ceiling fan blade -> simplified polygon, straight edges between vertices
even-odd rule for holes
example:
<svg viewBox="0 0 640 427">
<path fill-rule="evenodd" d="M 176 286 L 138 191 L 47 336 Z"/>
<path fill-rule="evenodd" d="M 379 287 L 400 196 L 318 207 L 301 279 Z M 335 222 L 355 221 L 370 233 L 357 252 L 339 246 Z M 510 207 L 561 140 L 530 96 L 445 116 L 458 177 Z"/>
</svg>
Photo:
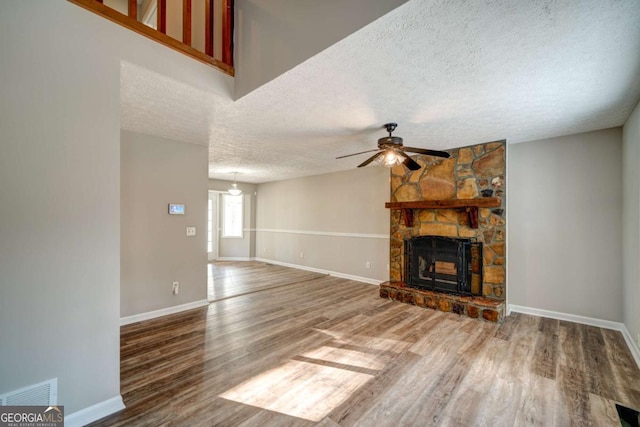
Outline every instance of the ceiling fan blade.
<svg viewBox="0 0 640 427">
<path fill-rule="evenodd" d="M 428 155 L 445 158 L 449 158 L 450 154 L 446 152 L 442 151 L 418 148 L 410 147 L 405 146 L 404 149 L 406 151 L 421 154 Z"/>
<path fill-rule="evenodd" d="M 413 171 L 417 170 L 421 168 L 421 166 L 402 151 L 398 151 L 398 154 L 404 157 L 403 165 L 408 168 L 408 169 Z"/>
<path fill-rule="evenodd" d="M 341 156 L 335 158 L 338 159 L 339 159 L 353 156 L 362 154 L 372 152 L 380 150 L 376 148 L 376 149 L 369 150 L 365 151 Z"/>
<path fill-rule="evenodd" d="M 363 167 L 369 164 L 373 161 L 377 159 L 379 156 L 383 155 L 384 151 L 379 151 L 379 152 L 375 154 L 369 158 L 359 165 L 357 166 L 358 168 Z"/>
</svg>

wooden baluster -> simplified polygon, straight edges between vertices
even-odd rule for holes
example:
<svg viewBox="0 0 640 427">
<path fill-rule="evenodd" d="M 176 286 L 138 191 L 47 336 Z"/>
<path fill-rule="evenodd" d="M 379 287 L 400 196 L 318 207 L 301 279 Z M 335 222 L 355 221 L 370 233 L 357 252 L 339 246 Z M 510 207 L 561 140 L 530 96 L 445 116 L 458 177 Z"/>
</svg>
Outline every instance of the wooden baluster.
<svg viewBox="0 0 640 427">
<path fill-rule="evenodd" d="M 223 43 L 222 62 L 231 66 L 233 65 L 233 26 L 234 18 L 233 14 L 234 8 L 234 0 L 223 0 L 223 18 L 222 39 Z"/>
<path fill-rule="evenodd" d="M 128 16 L 133 19 L 137 21 L 137 1 L 135 0 L 128 0 Z"/>
<path fill-rule="evenodd" d="M 191 15 L 192 13 L 191 9 L 192 1 L 190 0 L 183 0 L 183 43 L 187 44 L 187 45 L 191 46 L 192 30 L 191 32 L 192 24 L 192 19 Z"/>
<path fill-rule="evenodd" d="M 214 30 L 214 0 L 206 0 L 205 3 L 205 54 L 206 54 L 212 57 L 214 56 L 213 32 Z"/>
<path fill-rule="evenodd" d="M 157 0 L 157 30 L 166 35 L 166 0 Z"/>
</svg>

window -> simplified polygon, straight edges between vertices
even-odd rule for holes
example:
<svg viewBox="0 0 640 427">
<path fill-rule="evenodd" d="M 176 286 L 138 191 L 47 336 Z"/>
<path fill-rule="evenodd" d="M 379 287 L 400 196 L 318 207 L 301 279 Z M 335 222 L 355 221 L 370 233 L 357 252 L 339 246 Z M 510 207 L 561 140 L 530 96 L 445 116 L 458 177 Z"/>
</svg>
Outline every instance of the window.
<svg viewBox="0 0 640 427">
<path fill-rule="evenodd" d="M 223 203 L 222 201 L 223 208 L 222 217 L 222 237 L 232 237 L 243 238 L 243 195 L 233 196 L 229 194 L 222 194 Z"/>
</svg>

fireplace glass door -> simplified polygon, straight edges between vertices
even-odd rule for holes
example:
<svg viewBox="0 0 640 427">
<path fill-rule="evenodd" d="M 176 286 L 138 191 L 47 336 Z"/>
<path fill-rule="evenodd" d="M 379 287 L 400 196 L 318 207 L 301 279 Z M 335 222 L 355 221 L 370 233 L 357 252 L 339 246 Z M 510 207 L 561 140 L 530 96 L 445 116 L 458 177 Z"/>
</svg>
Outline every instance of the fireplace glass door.
<svg viewBox="0 0 640 427">
<path fill-rule="evenodd" d="M 411 287 L 463 295 L 480 295 L 482 279 L 482 243 L 472 241 L 468 239 L 458 239 L 435 236 L 423 236 L 405 240 L 405 283 Z"/>
</svg>

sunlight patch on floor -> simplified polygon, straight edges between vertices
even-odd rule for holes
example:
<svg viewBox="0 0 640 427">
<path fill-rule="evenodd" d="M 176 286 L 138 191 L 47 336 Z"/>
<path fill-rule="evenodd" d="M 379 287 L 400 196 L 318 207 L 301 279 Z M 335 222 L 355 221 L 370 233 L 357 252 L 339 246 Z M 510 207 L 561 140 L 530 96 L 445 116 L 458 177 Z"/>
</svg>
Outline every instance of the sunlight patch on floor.
<svg viewBox="0 0 640 427">
<path fill-rule="evenodd" d="M 309 358 L 358 367 L 374 370 L 380 370 L 385 366 L 386 362 L 381 356 L 374 354 L 368 354 L 360 351 L 326 346 L 321 347 L 301 354 L 303 356 Z"/>
<path fill-rule="evenodd" d="M 361 335 L 353 334 L 347 331 L 343 332 L 336 330 L 318 329 L 316 328 L 312 330 L 328 335 L 333 338 L 335 343 L 340 344 L 346 344 L 369 348 L 370 350 L 386 351 L 390 351 L 398 353 L 404 350 L 414 343 L 399 340 L 365 335 Z"/>
<path fill-rule="evenodd" d="M 281 366 L 263 373 L 235 387 L 219 396 L 225 399 L 316 422 L 320 421 L 336 408 L 344 402 L 358 389 L 374 377 L 371 375 L 334 367 L 294 360 L 290 360 Z"/>
</svg>

